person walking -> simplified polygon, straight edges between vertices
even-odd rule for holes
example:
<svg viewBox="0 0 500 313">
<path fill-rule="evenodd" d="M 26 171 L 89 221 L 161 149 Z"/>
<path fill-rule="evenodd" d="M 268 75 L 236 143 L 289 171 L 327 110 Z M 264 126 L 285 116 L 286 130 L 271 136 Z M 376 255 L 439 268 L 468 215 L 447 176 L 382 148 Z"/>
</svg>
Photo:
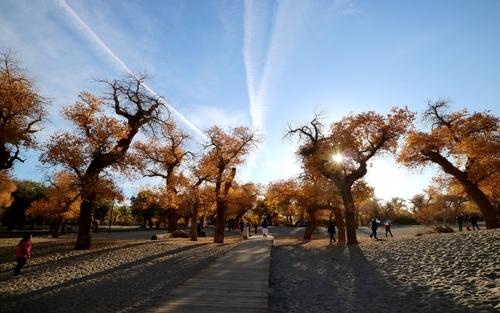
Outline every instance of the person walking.
<svg viewBox="0 0 500 313">
<path fill-rule="evenodd" d="M 463 231 L 463 227 L 464 217 L 463 213 L 460 213 L 456 218 L 457 223 L 458 225 L 459 231 Z"/>
<path fill-rule="evenodd" d="M 332 242 L 336 242 L 335 235 L 336 231 L 334 223 L 330 220 L 328 227 L 328 231 L 330 238 L 330 244 L 332 244 Z"/>
<path fill-rule="evenodd" d="M 378 226 L 378 222 L 376 218 L 373 218 L 371 222 L 371 226 L 372 234 L 371 233 L 370 238 L 375 237 L 373 238 L 377 239 L 377 232 Z"/>
<path fill-rule="evenodd" d="M 268 222 L 266 218 L 265 217 L 262 223 L 262 233 L 264 237 L 267 237 L 268 233 Z"/>
<path fill-rule="evenodd" d="M 472 230 L 475 230 L 477 227 L 477 230 L 481 230 L 480 229 L 478 225 L 478 217 L 476 215 L 472 215 L 469 220 L 471 225 L 472 225 Z"/>
<path fill-rule="evenodd" d="M 389 220 L 388 220 L 384 223 L 385 233 L 386 239 L 388 236 L 388 232 L 393 238 L 393 235 L 391 231 L 391 225 Z"/>
<path fill-rule="evenodd" d="M 240 224 L 239 222 L 240 229 L 240 233 L 243 234 L 244 226 L 244 224 L 243 219 L 240 219 Z"/>
<path fill-rule="evenodd" d="M 31 257 L 31 252 L 32 244 L 31 242 L 32 236 L 30 233 L 26 233 L 18 244 L 17 246 L 16 255 L 17 266 L 13 269 L 14 273 L 14 277 L 15 276 L 21 275 L 21 270 L 27 262 L 27 259 Z"/>
</svg>

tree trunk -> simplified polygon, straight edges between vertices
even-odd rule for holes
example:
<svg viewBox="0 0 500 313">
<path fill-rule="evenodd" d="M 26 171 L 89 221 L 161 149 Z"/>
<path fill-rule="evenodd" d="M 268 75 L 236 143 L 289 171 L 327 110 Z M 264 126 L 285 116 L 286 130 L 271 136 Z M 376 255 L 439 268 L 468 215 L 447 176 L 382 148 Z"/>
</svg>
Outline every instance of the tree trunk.
<svg viewBox="0 0 500 313">
<path fill-rule="evenodd" d="M 438 153 L 433 151 L 422 152 L 429 160 L 440 165 L 445 172 L 453 176 L 462 184 L 465 189 L 467 194 L 469 195 L 479 208 L 482 214 L 486 224 L 486 228 L 491 229 L 500 227 L 500 222 L 497 218 L 495 209 L 489 200 L 479 187 L 470 180 L 467 172 L 462 171 L 456 167 L 444 157 Z"/>
<path fill-rule="evenodd" d="M 225 220 L 225 202 L 221 199 L 217 199 L 216 203 L 217 207 L 216 212 L 217 212 L 214 238 L 214 243 L 222 243 L 224 242 Z"/>
<path fill-rule="evenodd" d="M 340 207 L 333 207 L 332 209 L 334 213 L 336 226 L 337 226 L 337 231 L 338 235 L 337 239 L 338 245 L 344 245 L 346 242 L 346 235 L 344 218 Z"/>
<path fill-rule="evenodd" d="M 80 206 L 79 227 L 77 241 L 75 247 L 76 250 L 80 250 L 89 249 L 91 244 L 91 233 L 90 235 L 92 219 L 91 217 L 92 213 L 93 196 L 89 196 L 84 198 Z"/>
<path fill-rule="evenodd" d="M 466 191 L 473 200 L 478 206 L 483 216 L 487 229 L 499 228 L 500 224 L 497 218 L 496 214 L 495 209 L 489 200 L 486 196 L 480 189 L 480 188 L 473 184 L 464 185 Z"/>
<path fill-rule="evenodd" d="M 309 212 L 310 222 L 304 234 L 304 240 L 310 240 L 314 231 L 318 225 L 315 212 Z"/>
<path fill-rule="evenodd" d="M 53 224 L 52 233 L 52 238 L 59 238 L 59 232 L 62 222 L 62 217 L 57 217 Z"/>
<path fill-rule="evenodd" d="M 195 201 L 191 213 L 191 241 L 197 241 L 198 236 L 197 227 L 197 221 L 198 207 L 198 203 L 199 202 Z"/>
<path fill-rule="evenodd" d="M 167 218 L 168 222 L 167 227 L 167 231 L 170 233 L 175 232 L 173 231 L 177 230 L 177 225 L 178 217 L 174 209 L 170 208 L 168 209 L 167 210 Z"/>
<path fill-rule="evenodd" d="M 357 244 L 356 230 L 355 211 L 355 207 L 353 198 L 350 186 L 343 186 L 340 190 L 345 210 L 345 222 L 346 226 L 347 244 Z"/>
</svg>

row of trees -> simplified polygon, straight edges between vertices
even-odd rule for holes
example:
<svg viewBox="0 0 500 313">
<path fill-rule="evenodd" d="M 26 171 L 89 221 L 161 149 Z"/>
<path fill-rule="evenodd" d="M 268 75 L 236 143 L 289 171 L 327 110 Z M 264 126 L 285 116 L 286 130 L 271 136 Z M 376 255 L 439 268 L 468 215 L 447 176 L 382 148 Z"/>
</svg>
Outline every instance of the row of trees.
<svg viewBox="0 0 500 313">
<path fill-rule="evenodd" d="M 324 179 L 320 186 L 330 189 L 330 195 L 340 195 L 342 202 L 342 209 L 335 205 L 333 199 L 327 200 L 335 215 L 339 229 L 339 244 L 346 240 L 347 244 L 356 244 L 357 206 L 356 187 L 367 173 L 369 161 L 377 154 L 386 153 L 397 154 L 398 161 L 410 167 L 418 167 L 433 163 L 440 166 L 452 185 L 470 198 L 480 210 L 488 228 L 497 228 L 500 224 L 499 200 L 500 138 L 498 130 L 499 118 L 487 112 L 469 114 L 466 110 L 452 113 L 447 113 L 448 105 L 445 101 L 428 102 L 428 106 L 423 115 L 423 120 L 430 123 L 430 130 L 426 132 L 417 130 L 412 126 L 416 115 L 406 108 L 393 108 L 390 113 L 384 116 L 374 112 L 369 112 L 347 116 L 331 124 L 327 131 L 317 115 L 310 123 L 294 128 L 290 127 L 288 135 L 299 139 L 300 145 L 298 153 L 303 163 L 304 177 L 314 180 Z M 423 207 L 429 208 L 430 201 Z"/>
<path fill-rule="evenodd" d="M 487 112 L 469 114 L 466 110 L 448 114 L 446 101 L 430 102 L 423 116 L 431 128 L 426 133 L 412 127 L 416 114 L 405 108 L 394 108 L 386 116 L 372 111 L 349 115 L 326 127 L 317 114 L 308 124 L 289 128 L 287 135 L 301 144 L 297 153 L 302 162 L 302 173 L 298 179 L 271 183 L 260 201 L 257 185 L 251 184 L 242 185 L 235 181 L 237 168 L 259 141 L 255 132 L 243 126 L 227 131 L 215 126 L 206 131 L 206 139 L 195 152 L 187 150 L 192 138 L 178 128 L 160 97 L 148 93 L 143 87 L 144 77 L 129 77 L 123 80 L 101 81 L 107 91 L 102 97 L 83 91 L 75 103 L 64 108 L 62 114 L 75 127 L 52 135 L 47 142 L 37 144 L 35 137 L 45 116 L 46 99 L 40 96 L 33 82 L 26 77 L 9 55 L 2 55 L 0 72 L 0 206 L 9 206 L 15 186 L 10 179 L 9 172 L 16 162 L 23 162 L 20 156 L 21 149 L 38 148 L 41 152 L 40 161 L 57 169 L 51 180 L 47 196 L 34 202 L 30 208 L 31 214 L 51 215 L 56 224 L 70 216 L 78 215 L 79 233 L 75 247 L 80 250 L 90 247 L 92 214 L 101 203 L 112 202 L 123 197 L 111 178 L 118 173 L 131 176 L 156 177 L 164 181 L 163 187 L 156 190 L 142 190 L 132 201 L 133 210 L 146 212 L 145 217 L 155 214 L 160 221 L 166 222 L 169 231 L 176 230 L 178 219 L 185 216 L 192 221 L 194 241 L 196 223 L 199 217 L 212 213 L 215 217 L 215 242 L 223 242 L 228 211 L 236 222 L 248 211 L 252 211 L 253 217 L 283 215 L 291 224 L 294 211 L 310 220 L 310 227 L 306 233 L 306 239 L 322 217 L 335 217 L 339 230 L 339 243 L 356 244 L 356 226 L 368 218 L 367 208 L 373 209 L 373 190 L 363 179 L 374 156 L 385 153 L 397 154 L 399 162 L 411 167 L 419 167 L 431 163 L 439 165 L 450 180 L 449 184 L 473 201 L 481 211 L 488 228 L 499 227 L 498 195 L 500 159 L 498 118 Z M 414 207 L 418 207 L 418 199 L 414 198 Z M 393 208 L 402 206 L 395 200 Z M 434 202 L 428 200 L 425 207 Z"/>
<path fill-rule="evenodd" d="M 61 197 L 49 197 L 38 202 L 35 206 L 38 212 L 56 206 L 61 210 L 54 215 L 65 216 L 76 206 L 79 210 L 79 230 L 75 249 L 86 249 L 90 247 L 92 214 L 100 198 L 117 199 L 112 183 L 112 176 L 117 173 L 128 175 L 138 174 L 163 178 L 165 182 L 164 201 L 170 231 L 176 227 L 177 221 L 175 210 L 179 207 L 181 194 L 190 193 L 192 197 L 193 217 L 197 216 L 196 208 L 199 202 L 199 189 L 203 184 L 212 186 L 216 204 L 216 226 L 214 242 L 224 242 L 225 215 L 228 207 L 228 196 L 236 174 L 236 168 L 243 163 L 244 157 L 258 142 L 256 134 L 247 127 L 234 128 L 227 132 L 215 126 L 206 132 L 208 140 L 202 144 L 201 152 L 197 155 L 186 150 L 186 142 L 190 137 L 178 129 L 160 97 L 148 93 L 143 87 L 144 77 L 129 77 L 124 80 L 101 81 L 108 92 L 101 97 L 88 92 L 82 92 L 75 104 L 64 107 L 63 116 L 74 125 L 73 129 L 52 134 L 48 141 L 36 147 L 34 134 L 38 131 L 45 113 L 46 100 L 40 96 L 32 81 L 28 79 L 9 55 L 5 54 L 2 59 L 0 78 L 1 119 L 0 158 L 3 184 L 8 184 L 8 170 L 12 168 L 15 161 L 24 161 L 18 156 L 21 148 L 40 148 L 41 152 L 40 162 L 58 168 L 63 172 L 55 174 L 53 195 L 65 194 Z M 141 133 L 143 141 L 134 141 Z"/>
</svg>

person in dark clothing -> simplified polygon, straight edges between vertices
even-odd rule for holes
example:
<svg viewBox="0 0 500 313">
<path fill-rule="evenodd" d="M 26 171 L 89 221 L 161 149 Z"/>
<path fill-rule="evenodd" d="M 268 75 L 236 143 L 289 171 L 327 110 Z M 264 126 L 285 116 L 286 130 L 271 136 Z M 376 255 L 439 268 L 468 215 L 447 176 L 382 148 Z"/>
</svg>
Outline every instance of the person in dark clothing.
<svg viewBox="0 0 500 313">
<path fill-rule="evenodd" d="M 198 223 L 197 226 L 197 235 L 200 237 L 206 237 L 206 235 L 205 230 L 204 232 L 200 223 Z"/>
<path fill-rule="evenodd" d="M 27 259 L 31 257 L 31 250 L 32 246 L 31 241 L 32 236 L 30 233 L 26 233 L 23 237 L 23 239 L 18 243 L 16 253 L 16 258 L 17 264 L 15 268 L 13 269 L 14 275 L 15 276 L 21 275 L 21 270 L 27 262 Z"/>
<path fill-rule="evenodd" d="M 334 221 L 330 221 L 328 227 L 328 232 L 330 236 L 330 244 L 332 244 L 332 242 L 336 242 L 335 235 L 336 231 L 335 226 L 333 222 Z"/>
<path fill-rule="evenodd" d="M 245 223 L 244 225 L 243 219 L 241 219 L 239 224 L 240 228 L 240 232 L 243 233 L 244 227 Z"/>
<path fill-rule="evenodd" d="M 254 222 L 253 225 L 254 229 L 254 233 L 257 234 L 258 230 L 258 225 L 259 227 L 258 223 Z"/>
<path fill-rule="evenodd" d="M 459 229 L 459 231 L 462 231 L 463 229 L 464 216 L 461 212 L 456 218 Z"/>
<path fill-rule="evenodd" d="M 477 230 L 481 230 L 480 229 L 478 225 L 478 217 L 476 215 L 472 215 L 469 220 L 472 226 L 472 227 L 474 231 L 477 227 Z"/>
<path fill-rule="evenodd" d="M 377 239 L 377 235 L 378 223 L 376 218 L 373 218 L 371 222 L 371 226 L 372 234 L 371 233 L 370 238 L 375 237 L 373 238 Z"/>
<path fill-rule="evenodd" d="M 267 220 L 265 217 L 262 223 L 262 232 L 264 237 L 267 237 L 268 233 L 268 225 L 269 225 Z"/>
</svg>

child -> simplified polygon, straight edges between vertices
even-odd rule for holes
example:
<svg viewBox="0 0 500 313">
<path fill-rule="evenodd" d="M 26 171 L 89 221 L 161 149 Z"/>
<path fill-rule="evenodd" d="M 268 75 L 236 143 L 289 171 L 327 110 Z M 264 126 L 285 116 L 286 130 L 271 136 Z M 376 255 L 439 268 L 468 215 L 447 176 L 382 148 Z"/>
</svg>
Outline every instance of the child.
<svg viewBox="0 0 500 313">
<path fill-rule="evenodd" d="M 392 238 L 393 236 L 393 235 L 390 228 L 391 228 L 390 222 L 388 221 L 386 221 L 384 225 L 385 227 L 385 234 L 387 239 L 388 235 L 388 232 L 391 236 Z"/>
<path fill-rule="evenodd" d="M 24 235 L 22 240 L 18 243 L 16 252 L 17 266 L 13 269 L 14 273 L 14 276 L 17 276 L 21 274 L 21 270 L 26 263 L 27 263 L 27 259 L 31 256 L 31 250 L 32 246 L 31 242 L 32 234 L 28 233 Z"/>
</svg>

